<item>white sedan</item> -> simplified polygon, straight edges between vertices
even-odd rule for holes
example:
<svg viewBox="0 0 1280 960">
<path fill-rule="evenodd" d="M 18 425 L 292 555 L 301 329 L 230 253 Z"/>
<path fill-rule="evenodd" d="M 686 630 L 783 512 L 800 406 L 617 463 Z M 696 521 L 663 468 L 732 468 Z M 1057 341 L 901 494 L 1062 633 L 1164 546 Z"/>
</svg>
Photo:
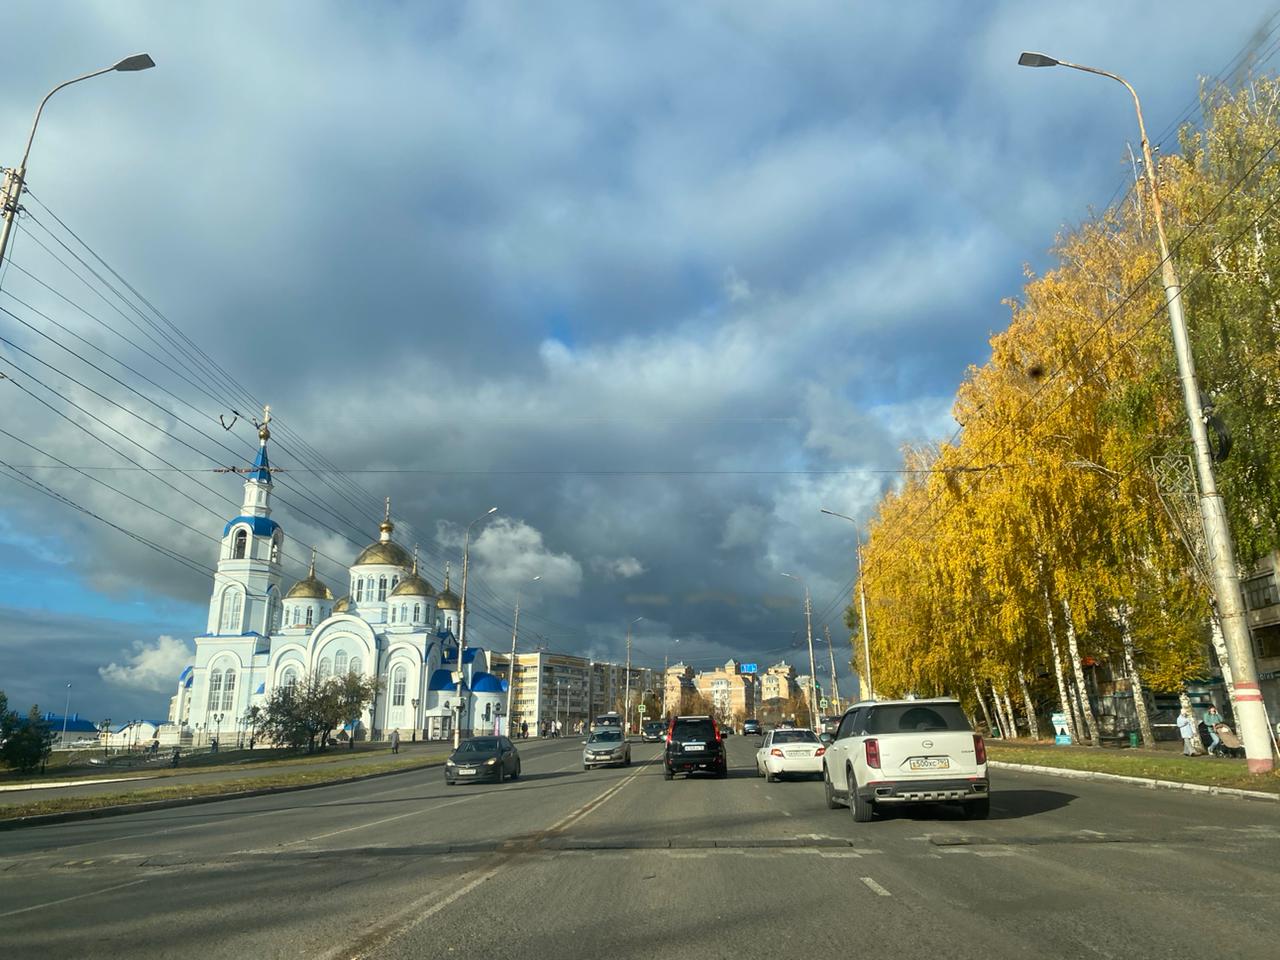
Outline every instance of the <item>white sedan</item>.
<svg viewBox="0 0 1280 960">
<path fill-rule="evenodd" d="M 780 776 L 789 775 L 821 776 L 823 770 L 822 763 L 826 748 L 813 731 L 806 729 L 779 729 L 767 734 L 756 756 L 757 773 L 769 782 L 775 782 Z"/>
</svg>

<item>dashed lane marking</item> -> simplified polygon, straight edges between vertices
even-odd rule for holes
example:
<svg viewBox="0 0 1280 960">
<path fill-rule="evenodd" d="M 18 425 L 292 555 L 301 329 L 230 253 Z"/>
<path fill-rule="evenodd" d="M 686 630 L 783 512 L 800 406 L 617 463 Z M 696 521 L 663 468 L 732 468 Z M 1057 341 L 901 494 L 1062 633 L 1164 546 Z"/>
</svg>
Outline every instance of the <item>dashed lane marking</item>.
<svg viewBox="0 0 1280 960">
<path fill-rule="evenodd" d="M 861 880 L 867 887 L 879 896 L 886 897 L 890 897 L 893 895 L 871 877 L 862 877 Z"/>
<path fill-rule="evenodd" d="M 145 882 L 148 878 L 139 879 L 64 898 L 0 913 L 0 918 L 9 917 L 90 897 L 94 897 L 117 890 L 136 885 Z"/>
</svg>

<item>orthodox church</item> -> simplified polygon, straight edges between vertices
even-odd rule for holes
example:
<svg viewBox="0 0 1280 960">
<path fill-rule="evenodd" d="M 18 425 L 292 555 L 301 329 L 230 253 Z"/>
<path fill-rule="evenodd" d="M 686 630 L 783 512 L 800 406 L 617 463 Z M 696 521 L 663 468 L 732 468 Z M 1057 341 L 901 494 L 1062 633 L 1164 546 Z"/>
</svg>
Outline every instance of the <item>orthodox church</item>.
<svg viewBox="0 0 1280 960">
<path fill-rule="evenodd" d="M 316 576 L 313 551 L 309 575 L 285 589 L 282 580 L 283 528 L 270 517 L 272 484 L 267 448 L 270 437 L 268 411 L 259 430 L 260 447 L 245 483 L 242 510 L 224 526 L 205 634 L 195 638 L 196 660 L 182 672 L 171 704 L 170 721 L 195 738 L 205 739 L 243 729 L 250 708 L 265 705 L 271 690 L 296 684 L 306 675 L 329 677 L 353 673 L 380 678 L 380 692 L 351 732 L 358 738 L 383 738 L 398 729 L 402 738 L 451 739 L 455 723 L 461 723 L 463 734 L 500 731 L 507 683 L 489 672 L 489 652 L 470 645 L 460 653 L 456 635 L 461 601 L 450 588 L 448 570 L 439 594 L 419 572 L 417 558 L 394 541 L 389 501 L 378 539 L 361 551 L 350 568 L 347 595 L 335 600 L 333 590 Z M 459 697 L 458 671 L 463 675 Z"/>
</svg>

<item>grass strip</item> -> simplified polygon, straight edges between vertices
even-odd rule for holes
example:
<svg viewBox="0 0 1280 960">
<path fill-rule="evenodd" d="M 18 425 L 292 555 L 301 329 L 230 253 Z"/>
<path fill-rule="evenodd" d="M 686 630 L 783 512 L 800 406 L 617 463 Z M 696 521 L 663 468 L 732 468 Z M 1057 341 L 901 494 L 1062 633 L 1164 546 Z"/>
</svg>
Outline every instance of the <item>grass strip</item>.
<svg viewBox="0 0 1280 960">
<path fill-rule="evenodd" d="M 1024 744 L 987 741 L 987 750 L 991 759 L 1002 762 L 1032 764 L 1051 767 L 1214 786 L 1280 793 L 1280 771 L 1257 775 L 1249 774 L 1246 760 L 1209 757 L 1185 757 L 1180 754 L 1138 749 L 1103 749 L 1087 747 Z"/>
<path fill-rule="evenodd" d="M 297 770 L 265 776 L 251 776 L 215 782 L 159 785 L 114 793 L 82 797 L 60 797 L 39 799 L 0 808 L 0 821 L 32 816 L 95 809 L 119 805 L 179 798 L 215 796 L 262 789 L 316 785 L 343 780 L 353 776 L 361 777 L 393 772 L 402 772 L 442 763 L 448 754 L 404 758 L 325 769 Z"/>
</svg>

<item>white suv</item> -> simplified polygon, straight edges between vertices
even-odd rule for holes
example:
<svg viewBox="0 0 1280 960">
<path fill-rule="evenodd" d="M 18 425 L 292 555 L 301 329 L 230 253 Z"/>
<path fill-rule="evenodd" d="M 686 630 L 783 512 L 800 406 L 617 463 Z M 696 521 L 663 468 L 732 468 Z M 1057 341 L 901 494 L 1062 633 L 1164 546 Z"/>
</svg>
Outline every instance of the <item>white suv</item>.
<svg viewBox="0 0 1280 960">
<path fill-rule="evenodd" d="M 990 804 L 985 745 L 982 737 L 974 732 L 959 702 L 953 699 L 928 699 L 856 703 L 845 712 L 824 757 L 824 783 L 828 808 L 849 805 L 856 822 L 871 821 L 877 805 L 951 801 L 961 803 L 967 818 L 986 819 Z"/>
</svg>

